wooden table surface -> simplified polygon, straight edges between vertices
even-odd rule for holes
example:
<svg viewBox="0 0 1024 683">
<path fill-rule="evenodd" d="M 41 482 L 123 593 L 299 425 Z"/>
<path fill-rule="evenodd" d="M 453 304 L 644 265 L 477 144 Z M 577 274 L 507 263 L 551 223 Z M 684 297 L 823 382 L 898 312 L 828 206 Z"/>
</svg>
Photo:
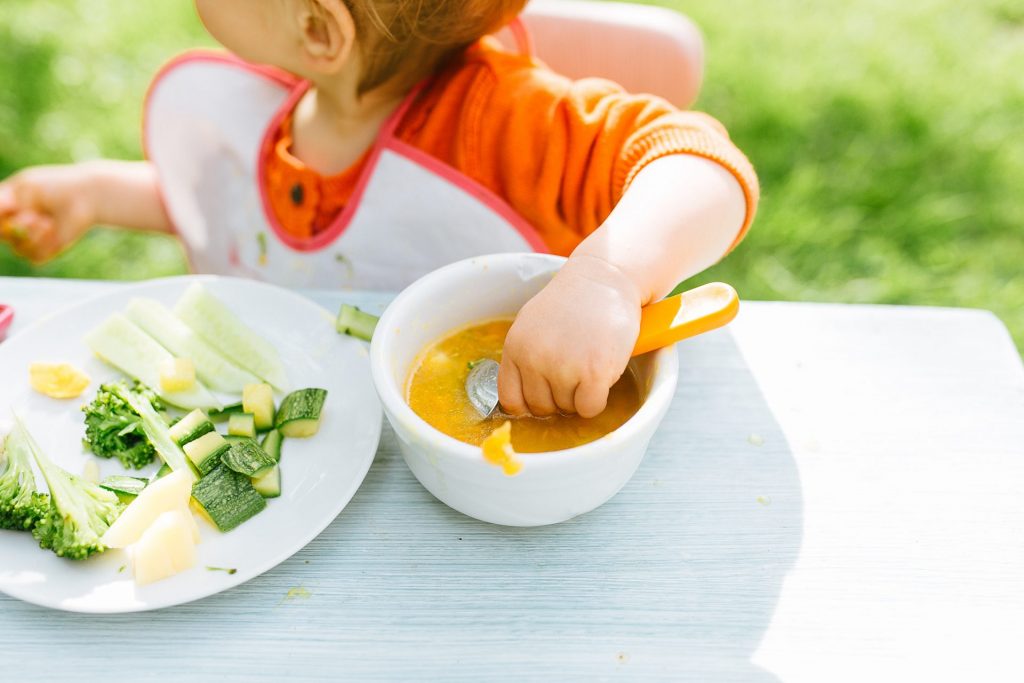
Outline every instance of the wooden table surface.
<svg viewBox="0 0 1024 683">
<path fill-rule="evenodd" d="M 747 303 L 731 327 L 680 345 L 681 379 L 675 402 L 634 479 L 613 501 L 579 519 L 549 528 L 510 529 L 470 520 L 433 499 L 411 476 L 387 427 L 374 464 L 356 498 L 318 539 L 276 569 L 240 587 L 195 603 L 151 613 L 106 617 L 56 612 L 0 596 L 0 681 L 189 680 L 450 680 L 895 681 L 1024 681 L 1024 368 L 1004 327 L 989 313 L 965 310 L 796 304 Z M 118 284 L 0 278 L 0 300 L 18 309 L 13 332 L 65 305 Z M 342 300 L 380 309 L 387 297 L 351 292 L 309 292 L 310 297 L 333 311 Z"/>
</svg>

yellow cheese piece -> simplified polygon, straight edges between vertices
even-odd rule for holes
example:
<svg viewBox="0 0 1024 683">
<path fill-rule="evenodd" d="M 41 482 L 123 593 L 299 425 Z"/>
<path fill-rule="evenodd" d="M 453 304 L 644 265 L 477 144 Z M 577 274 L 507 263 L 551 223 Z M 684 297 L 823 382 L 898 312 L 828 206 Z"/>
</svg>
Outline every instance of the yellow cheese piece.
<svg viewBox="0 0 1024 683">
<path fill-rule="evenodd" d="M 193 531 L 196 524 L 184 507 L 178 509 L 162 513 L 131 548 L 132 565 L 136 582 L 141 586 L 170 577 L 195 566 L 196 552 Z"/>
<path fill-rule="evenodd" d="M 74 398 L 80 396 L 90 383 L 90 378 L 82 372 L 68 364 L 32 363 L 29 369 L 29 377 L 32 388 L 38 392 L 49 397 L 60 399 Z"/>
<path fill-rule="evenodd" d="M 159 370 L 161 389 L 167 393 L 187 392 L 196 385 L 196 377 L 194 364 L 190 359 L 172 358 L 161 363 Z"/>
<path fill-rule="evenodd" d="M 522 465 L 511 445 L 511 421 L 505 421 L 502 426 L 496 429 L 483 441 L 481 448 L 484 458 L 487 462 L 501 467 L 506 475 L 511 476 L 516 474 L 522 469 Z"/>
<path fill-rule="evenodd" d="M 192 482 L 187 472 L 176 471 L 148 485 L 124 510 L 115 522 L 110 526 L 101 539 L 102 543 L 111 548 L 123 548 L 136 542 L 156 519 L 165 512 L 187 508 L 191 494 Z"/>
</svg>

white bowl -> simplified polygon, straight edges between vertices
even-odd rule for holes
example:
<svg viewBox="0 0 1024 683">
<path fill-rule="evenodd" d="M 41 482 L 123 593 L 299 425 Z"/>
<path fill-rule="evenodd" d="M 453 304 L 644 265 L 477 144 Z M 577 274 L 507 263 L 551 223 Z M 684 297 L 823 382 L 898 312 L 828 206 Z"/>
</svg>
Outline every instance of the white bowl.
<svg viewBox="0 0 1024 683">
<path fill-rule="evenodd" d="M 678 361 L 674 348 L 661 349 L 634 360 L 643 398 L 639 411 L 616 431 L 594 442 L 567 450 L 519 455 L 524 466 L 518 474 L 507 477 L 500 467 L 485 462 L 479 447 L 466 444 L 440 432 L 414 413 L 405 400 L 405 385 L 413 361 L 425 347 L 458 327 L 497 317 L 513 317 L 528 300 L 542 289 L 564 262 L 564 258 L 533 254 L 500 254 L 464 260 L 436 270 L 409 286 L 388 306 L 375 331 L 370 353 L 373 379 L 388 418 L 398 438 L 403 457 L 417 479 L 438 499 L 466 515 L 491 523 L 515 526 L 537 526 L 565 521 L 600 506 L 618 492 L 634 474 L 673 397 L 677 381 Z"/>
</svg>

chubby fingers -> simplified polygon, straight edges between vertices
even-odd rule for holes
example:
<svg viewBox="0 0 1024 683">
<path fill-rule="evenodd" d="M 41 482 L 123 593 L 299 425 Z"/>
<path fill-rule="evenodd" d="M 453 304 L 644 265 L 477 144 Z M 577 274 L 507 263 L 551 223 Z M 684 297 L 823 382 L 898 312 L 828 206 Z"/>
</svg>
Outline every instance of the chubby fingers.
<svg viewBox="0 0 1024 683">
<path fill-rule="evenodd" d="M 604 382 L 589 380 L 581 382 L 575 389 L 574 396 L 575 412 L 584 418 L 594 417 L 603 412 L 607 405 L 609 393 L 609 386 Z"/>
<path fill-rule="evenodd" d="M 576 403 L 575 397 L 579 382 L 576 378 L 569 376 L 549 380 L 549 384 L 555 405 L 559 411 L 565 414 L 572 414 L 578 412 L 578 407 Z"/>
<path fill-rule="evenodd" d="M 14 187 L 10 182 L 0 183 L 0 231 L 4 226 L 4 219 L 8 218 L 18 212 L 18 202 Z"/>
<path fill-rule="evenodd" d="M 558 410 L 553 397 L 553 392 L 548 380 L 544 375 L 535 371 L 519 369 L 522 379 L 523 395 L 530 414 L 539 417 L 544 417 L 552 415 Z"/>
<path fill-rule="evenodd" d="M 523 394 L 522 381 L 518 367 L 506 354 L 502 359 L 499 369 L 498 382 L 499 404 L 504 411 L 515 416 L 526 415 L 529 411 Z"/>
<path fill-rule="evenodd" d="M 36 264 L 49 260 L 59 251 L 60 246 L 54 221 L 48 216 L 32 211 L 23 211 L 2 222 L 0 226 L 0 237 L 9 242 L 15 253 Z"/>
<path fill-rule="evenodd" d="M 506 356 L 500 366 L 498 378 L 499 402 L 504 411 L 513 416 L 533 415 L 541 417 L 560 412 L 564 414 L 577 414 L 585 418 L 595 417 L 606 409 L 609 392 L 609 383 L 598 378 L 577 379 L 570 375 L 557 378 L 549 378 L 530 370 L 523 371 Z"/>
<path fill-rule="evenodd" d="M 564 410 L 561 405 L 556 403 L 551 385 L 543 375 L 533 371 L 523 371 L 511 360 L 503 358 L 499 371 L 498 380 L 499 402 L 503 410 L 513 416 L 521 416 L 529 414 L 541 417 L 552 415 L 560 409 Z"/>
</svg>

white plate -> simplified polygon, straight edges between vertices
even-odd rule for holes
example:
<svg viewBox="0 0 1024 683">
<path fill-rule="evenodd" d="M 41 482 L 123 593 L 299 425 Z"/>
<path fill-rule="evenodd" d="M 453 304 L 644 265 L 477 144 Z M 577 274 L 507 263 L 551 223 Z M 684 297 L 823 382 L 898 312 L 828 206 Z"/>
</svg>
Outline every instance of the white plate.
<svg viewBox="0 0 1024 683">
<path fill-rule="evenodd" d="M 29 533 L 0 530 L 0 591 L 29 602 L 66 611 L 101 613 L 144 611 L 185 603 L 234 587 L 270 569 L 300 550 L 330 524 L 353 496 L 372 463 L 380 437 L 382 412 L 371 378 L 365 345 L 334 332 L 333 317 L 319 306 L 290 291 L 254 281 L 206 276 L 193 276 L 154 281 L 105 294 L 47 317 L 0 345 L 0 424 L 10 424 L 11 409 L 17 410 L 44 451 L 57 464 L 79 475 L 88 459 L 99 463 L 102 476 L 125 472 L 118 461 L 97 458 L 82 448 L 84 425 L 80 406 L 91 400 L 99 384 L 121 375 L 95 358 L 81 341 L 84 334 L 110 313 L 123 309 L 132 297 L 147 296 L 171 306 L 188 285 L 198 280 L 278 349 L 288 372 L 291 388 L 320 387 L 328 390 L 321 430 L 314 438 L 285 440 L 281 463 L 283 490 L 280 498 L 269 500 L 265 510 L 226 535 L 200 521 L 202 536 L 196 567 L 164 581 L 138 588 L 134 583 L 125 551 L 113 549 L 82 562 L 68 561 L 40 548 Z M 92 384 L 80 398 L 66 401 L 44 398 L 28 386 L 28 365 L 37 362 L 71 362 L 92 377 Z M 207 570 L 208 566 L 237 569 L 236 574 Z"/>
</svg>

